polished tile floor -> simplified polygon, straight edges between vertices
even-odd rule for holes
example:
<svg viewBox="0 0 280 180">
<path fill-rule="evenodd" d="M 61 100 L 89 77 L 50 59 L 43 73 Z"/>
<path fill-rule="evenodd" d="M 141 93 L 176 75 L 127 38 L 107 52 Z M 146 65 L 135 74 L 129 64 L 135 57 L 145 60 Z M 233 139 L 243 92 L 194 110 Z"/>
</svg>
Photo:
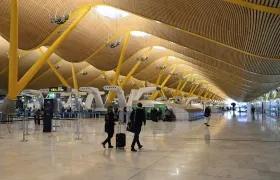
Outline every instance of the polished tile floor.
<svg viewBox="0 0 280 180">
<path fill-rule="evenodd" d="M 42 127 L 35 127 L 31 121 L 28 128 L 31 135 L 26 136 L 27 142 L 20 142 L 22 135 L 21 124 L 9 125 L 10 134 L 6 125 L 1 125 L 0 154 L 0 179 L 7 180 L 101 180 L 147 180 L 176 180 L 235 180 L 239 179 L 250 180 L 280 180 L 280 148 L 279 123 L 275 119 L 259 115 L 253 118 L 244 114 L 228 112 L 224 114 L 216 114 L 212 116 L 210 128 L 205 128 L 203 120 L 192 122 L 163 122 L 155 123 L 149 121 L 141 134 L 141 141 L 144 146 L 143 150 L 132 154 L 129 149 L 133 134 L 127 133 L 127 146 L 125 150 L 103 149 L 101 143 L 106 136 L 103 132 L 104 128 L 103 119 L 87 119 L 81 120 L 81 140 L 75 140 L 76 123 L 69 121 L 58 123 L 59 127 L 52 138 L 49 134 L 42 134 Z M 115 136 L 112 141 L 115 143 Z"/>
</svg>

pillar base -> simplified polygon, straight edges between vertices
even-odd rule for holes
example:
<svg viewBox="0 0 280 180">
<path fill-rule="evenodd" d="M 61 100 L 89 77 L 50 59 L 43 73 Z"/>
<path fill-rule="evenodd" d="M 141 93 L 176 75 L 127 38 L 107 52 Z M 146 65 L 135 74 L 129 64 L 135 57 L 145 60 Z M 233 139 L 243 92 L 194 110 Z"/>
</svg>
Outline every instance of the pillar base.
<svg viewBox="0 0 280 180">
<path fill-rule="evenodd" d="M 3 102 L 4 103 L 0 106 L 0 110 L 2 113 L 2 120 L 6 121 L 7 119 L 7 115 L 13 113 L 15 113 L 16 104 L 16 100 L 11 100 L 6 97 Z"/>
</svg>

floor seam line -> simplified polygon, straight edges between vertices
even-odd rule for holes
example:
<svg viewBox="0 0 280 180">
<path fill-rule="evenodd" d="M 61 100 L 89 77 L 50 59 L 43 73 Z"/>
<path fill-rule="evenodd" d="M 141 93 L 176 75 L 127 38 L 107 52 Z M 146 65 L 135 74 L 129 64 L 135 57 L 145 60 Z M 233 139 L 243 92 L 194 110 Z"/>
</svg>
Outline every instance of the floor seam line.
<svg viewBox="0 0 280 180">
<path fill-rule="evenodd" d="M 134 175 L 127 180 L 130 180 L 140 174 L 146 170 L 150 167 L 157 163 L 161 160 L 168 156 L 169 155 L 177 150 L 179 148 L 175 148 L 175 149 L 168 153 L 158 160 L 156 161 L 152 164 L 148 166 L 139 172 Z M 183 144 L 178 147 L 180 147 L 184 146 L 184 144 Z"/>
</svg>

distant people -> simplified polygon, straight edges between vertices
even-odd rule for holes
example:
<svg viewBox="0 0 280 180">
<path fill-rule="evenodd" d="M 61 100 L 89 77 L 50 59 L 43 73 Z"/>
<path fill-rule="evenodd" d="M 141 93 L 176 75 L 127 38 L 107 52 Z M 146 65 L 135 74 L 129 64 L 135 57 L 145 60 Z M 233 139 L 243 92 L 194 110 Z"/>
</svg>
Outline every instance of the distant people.
<svg viewBox="0 0 280 180">
<path fill-rule="evenodd" d="M 108 136 L 104 142 L 102 142 L 103 147 L 106 148 L 106 144 L 108 143 L 108 148 L 113 148 L 112 144 L 111 143 L 111 138 L 113 137 L 114 133 L 114 128 L 115 124 L 114 119 L 114 115 L 112 106 L 109 106 L 107 109 L 107 113 L 105 115 L 105 131 L 108 135 Z"/>
<path fill-rule="evenodd" d="M 176 117 L 173 111 L 174 110 L 170 108 L 169 110 L 170 112 L 170 122 L 177 119 L 176 118 Z"/>
<path fill-rule="evenodd" d="M 159 108 L 158 113 L 158 120 L 162 120 L 162 113 L 163 115 L 161 108 Z"/>
<path fill-rule="evenodd" d="M 204 115 L 206 119 L 206 123 L 205 124 L 206 126 L 210 126 L 209 123 L 211 116 L 211 109 L 208 105 L 205 109 Z"/>
<path fill-rule="evenodd" d="M 165 121 L 170 121 L 171 123 L 171 114 L 170 110 L 166 107 L 165 112 Z"/>
<path fill-rule="evenodd" d="M 118 121 L 119 119 L 119 111 L 118 107 L 115 106 L 114 109 L 113 114 L 114 112 L 114 121 Z"/>
<path fill-rule="evenodd" d="M 254 117 L 255 111 L 255 107 L 253 105 L 251 108 L 251 113 Z"/>
<path fill-rule="evenodd" d="M 140 142 L 139 137 L 141 130 L 141 128 L 143 124 L 146 125 L 146 117 L 144 108 L 142 107 L 142 103 L 138 103 L 137 106 L 137 108 L 133 111 L 132 112 L 130 116 L 130 120 L 133 121 L 134 129 L 134 137 L 131 146 L 131 151 L 133 152 L 137 152 L 137 150 L 135 148 L 135 144 L 137 143 L 139 149 L 141 149 L 143 147 Z"/>
<path fill-rule="evenodd" d="M 152 121 L 157 122 L 158 121 L 157 118 L 157 110 L 154 106 L 151 111 L 151 119 Z"/>
<path fill-rule="evenodd" d="M 36 109 L 34 112 L 34 121 L 35 125 L 40 125 L 40 121 L 41 111 L 40 109 Z"/>
<path fill-rule="evenodd" d="M 126 123 L 127 113 L 127 108 L 125 107 L 123 108 L 124 118 L 124 123 Z"/>
</svg>

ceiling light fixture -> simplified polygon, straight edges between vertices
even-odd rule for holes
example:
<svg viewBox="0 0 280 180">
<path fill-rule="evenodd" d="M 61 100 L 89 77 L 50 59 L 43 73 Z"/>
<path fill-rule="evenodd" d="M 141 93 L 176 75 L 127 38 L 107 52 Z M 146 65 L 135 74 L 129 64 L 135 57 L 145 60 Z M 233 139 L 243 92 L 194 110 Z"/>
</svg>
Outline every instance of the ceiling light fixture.
<svg viewBox="0 0 280 180">
<path fill-rule="evenodd" d="M 113 48 L 115 48 L 119 46 L 121 42 L 119 41 L 121 40 L 117 40 L 117 41 L 106 43 L 106 47 Z"/>
<path fill-rule="evenodd" d="M 143 61 L 141 62 L 148 60 L 148 56 L 144 57 L 143 56 L 141 57 L 137 57 L 138 62 L 139 61 Z"/>
<path fill-rule="evenodd" d="M 112 19 L 118 19 L 126 17 L 129 15 L 127 12 L 111 7 L 107 6 L 105 6 L 101 5 L 103 6 L 97 6 L 95 7 L 95 11 L 105 17 Z"/>
<path fill-rule="evenodd" d="M 140 31 L 132 31 L 129 33 L 133 36 L 140 37 L 147 37 L 152 36 L 150 34 Z"/>
<path fill-rule="evenodd" d="M 82 71 L 80 74 L 84 76 L 88 74 L 88 72 Z"/>
</svg>

